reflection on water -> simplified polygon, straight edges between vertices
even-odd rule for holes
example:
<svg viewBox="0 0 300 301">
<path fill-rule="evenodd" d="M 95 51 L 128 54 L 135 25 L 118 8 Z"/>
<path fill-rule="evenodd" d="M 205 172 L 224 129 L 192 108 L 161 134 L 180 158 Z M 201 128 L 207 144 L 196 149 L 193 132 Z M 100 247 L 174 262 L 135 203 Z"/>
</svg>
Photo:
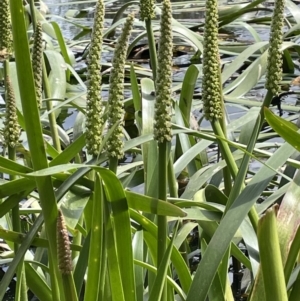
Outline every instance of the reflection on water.
<svg viewBox="0 0 300 301">
<path fill-rule="evenodd" d="M 204 9 L 205 1 L 191 1 L 191 2 L 179 0 L 173 0 L 172 2 L 173 14 L 174 18 L 179 21 L 195 23 L 201 23 L 204 19 Z M 50 13 L 55 16 L 65 17 L 66 13 L 71 10 L 75 10 L 92 9 L 95 5 L 96 1 L 91 1 L 87 0 L 85 4 L 72 4 L 68 5 L 67 3 L 74 3 L 76 0 L 43 0 L 48 5 Z M 59 19 L 55 19 L 59 23 L 66 39 L 73 39 L 81 30 L 81 29 L 72 24 Z M 118 10 L 124 3 L 129 2 L 126 0 L 119 1 L 109 1 L 106 5 L 106 21 L 108 21 L 107 27 L 108 26 Z M 252 35 L 243 27 L 236 28 L 229 26 L 229 30 L 232 30 L 239 41 L 254 41 Z M 246 4 L 248 2 L 241 0 L 219 0 L 220 9 L 242 3 Z M 254 27 L 263 40 L 268 40 L 268 31 L 266 27 L 256 26 Z M 81 25 L 92 26 L 92 13 L 86 18 L 81 18 L 75 21 Z M 128 8 L 138 11 L 138 6 L 132 6 Z M 77 1 L 78 3 L 83 1 Z"/>
<path fill-rule="evenodd" d="M 194 3 L 185 3 L 181 0 L 175 0 L 177 1 L 172 1 L 173 5 L 173 16 L 178 20 L 200 21 L 204 16 L 203 12 L 203 8 L 204 2 Z M 85 4 L 80 4 L 66 5 L 66 3 L 75 2 L 68 0 L 43 0 L 49 8 L 50 14 L 62 17 L 70 10 L 79 10 L 91 8 L 95 6 L 95 1 L 89 1 Z M 71 39 L 79 33 L 80 29 L 74 25 L 60 20 L 55 20 L 58 22 L 62 29 L 66 38 Z M 106 20 L 112 20 L 115 14 L 122 5 L 128 1 L 125 0 L 121 1 L 116 1 L 112 3 L 108 3 L 106 6 Z M 80 24 L 84 25 L 91 26 L 92 22 L 91 17 L 86 19 L 80 19 Z M 136 6 L 132 9 L 136 10 L 139 8 Z M 176 2 L 180 2 L 180 5 L 176 5 Z"/>
</svg>

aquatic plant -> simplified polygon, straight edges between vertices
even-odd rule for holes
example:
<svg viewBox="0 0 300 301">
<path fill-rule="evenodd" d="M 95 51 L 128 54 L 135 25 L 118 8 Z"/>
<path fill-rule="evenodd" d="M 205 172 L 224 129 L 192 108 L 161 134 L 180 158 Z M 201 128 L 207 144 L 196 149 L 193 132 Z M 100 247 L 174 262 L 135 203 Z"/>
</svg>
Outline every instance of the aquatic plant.
<svg viewBox="0 0 300 301">
<path fill-rule="evenodd" d="M 86 115 L 86 144 L 88 153 L 95 156 L 99 155 L 99 151 L 102 140 L 103 119 L 102 118 L 103 110 L 101 92 L 101 60 L 102 40 L 104 21 L 104 4 L 102 0 L 98 0 L 96 5 L 94 25 L 92 35 L 88 58 L 88 83 Z"/>
<path fill-rule="evenodd" d="M 206 15 L 204 33 L 203 67 L 202 89 L 203 111 L 206 118 L 210 120 L 217 119 L 221 119 L 223 115 L 223 104 L 222 106 L 223 99 L 221 85 L 221 81 L 220 62 L 220 58 L 218 44 L 218 10 L 217 8 L 218 2 L 209 0 L 206 3 Z"/>
<path fill-rule="evenodd" d="M 85 160 L 86 136 L 90 134 L 83 124 L 83 117 L 95 107 L 85 104 L 86 84 L 91 91 L 88 100 L 99 99 L 101 88 L 99 46 L 93 56 L 98 58 L 87 78 L 84 70 L 73 69 L 72 50 L 76 50 L 77 60 L 84 59 L 86 53 L 77 53 L 90 43 L 83 40 L 68 44 L 61 35 L 58 25 L 44 20 L 44 35 L 50 45 L 44 53 L 46 60 L 43 76 L 49 83 L 49 93 L 44 90 L 45 102 L 53 101 L 54 107 L 41 114 L 37 107 L 28 37 L 34 25 L 25 23 L 23 1 L 11 0 L 15 58 L 9 64 L 18 76 L 11 76 L 18 106 L 17 117 L 24 131 L 18 150 L 25 158 L 13 158 L 10 152 L 0 155 L 0 172 L 11 175 L 0 180 L 0 213 L 8 224 L 7 229 L 0 229 L 0 236 L 14 252 L 9 254 L 9 267 L 0 283 L 0 299 L 2 299 L 16 271 L 18 279 L 15 301 L 25 301 L 29 289 L 42 301 L 90 299 L 128 301 L 147 300 L 233 300 L 240 297 L 241 288 L 236 276 L 231 288 L 228 278 L 229 257 L 233 258 L 235 276 L 240 275 L 245 267 L 250 270 L 249 288 L 245 293 L 249 301 L 273 300 L 298 300 L 300 283 L 296 278 L 300 236 L 298 196 L 300 179 L 297 160 L 300 137 L 296 126 L 264 109 L 265 118 L 275 131 L 260 132 L 259 102 L 248 99 L 246 95 L 253 87 L 262 86 L 267 62 L 267 43 L 218 43 L 218 29 L 243 15 L 241 22 L 257 38 L 250 22 L 267 23 L 268 19 L 249 19 L 245 13 L 261 11 L 260 0 L 218 12 L 216 1 L 207 1 L 207 18 L 212 17 L 211 28 L 205 27 L 204 39 L 191 30 L 191 24 L 202 29 L 198 21 L 189 20 L 188 27 L 172 18 L 170 2 L 165 0 L 161 11 L 159 6 L 154 9 L 162 21 L 158 55 L 160 61 L 157 74 L 146 66 L 124 65 L 126 78 L 130 73 L 130 85 L 125 81 L 123 88 L 131 95 L 122 101 L 127 110 L 137 103 L 131 124 L 139 126 L 138 136 L 131 138 L 126 134 L 122 150 L 133 154 L 130 162 L 119 166 L 117 157 L 112 158 L 106 148 L 119 121 L 113 120 L 109 129 L 97 147 L 92 159 Z M 172 86 L 172 56 L 176 56 L 181 36 L 198 51 L 203 53 L 203 63 L 189 66 L 186 71 L 178 73 Z M 64 118 L 60 111 L 71 107 L 81 111 L 67 133 L 54 120 L 53 125 L 58 128 L 63 150 L 58 150 L 50 138 L 47 117 L 52 114 Z M 290 41 L 281 43 L 285 62 L 284 81 L 292 74 L 291 56 L 299 45 Z M 128 54 L 133 59 L 132 50 L 148 33 L 140 26 L 135 28 L 136 36 L 129 43 Z M 223 121 L 229 105 L 244 109 L 245 114 L 236 120 Z M 66 276 L 60 272 L 60 259 L 64 258 L 58 246 L 68 245 L 67 256 L 68 268 Z M 123 22 L 122 13 L 133 3 L 126 3 L 118 13 L 118 17 L 105 33 L 113 32 Z M 295 17 L 289 16 L 292 27 L 286 35 L 297 39 Z M 104 73 L 112 73 L 121 66 L 103 62 Z M 254 209 L 263 217 L 256 225 L 254 216 L 250 222 L 247 214 Z M 192 130 L 190 114 L 195 109 L 201 112 Z M 102 121 L 112 112 L 101 108 L 96 116 Z M 144 184 L 147 196 L 133 192 L 137 184 Z M 278 137 L 278 132 L 288 142 L 274 143 L 265 139 Z M 64 216 L 67 228 L 57 230 L 57 221 Z M 220 68 L 229 53 L 234 55 L 232 61 L 227 60 L 220 76 Z M 204 79 L 202 96 L 198 88 L 202 70 Z M 52 24 L 54 42 L 45 34 Z M 284 110 L 298 111 L 297 106 L 285 105 Z M 80 36 L 90 33 L 90 29 L 83 25 Z M 205 114 L 213 128 L 201 122 Z M 280 204 L 278 212 L 276 207 L 266 211 L 275 202 Z M 114 83 L 112 75 L 111 82 L 104 89 L 112 89 Z M 24 261 L 25 252 L 34 257 Z M 215 150 L 216 142 L 220 149 L 220 158 Z M 179 231 L 172 229 L 175 223 L 180 224 Z M 182 183 L 178 175 L 184 175 L 187 180 Z M 180 7 L 180 3 L 173 6 L 173 13 Z M 105 45 L 109 51 L 112 47 L 111 41 Z M 91 78 L 96 79 L 96 84 L 90 86 Z M 210 95 L 206 90 L 216 94 L 208 101 Z M 176 145 L 170 144 L 170 139 L 176 139 Z M 258 169 L 252 169 L 255 163 L 259 162 Z M 269 256 L 269 247 L 276 256 Z M 193 256 L 192 265 L 187 256 Z M 81 25 L 80 17 L 74 21 Z M 114 99 L 119 100 L 122 96 L 118 94 Z M 59 239 L 63 233 L 64 244 Z M 172 42 L 172 30 L 176 39 Z M 158 122 L 153 126 L 154 116 Z M 213 52 L 208 50 L 214 44 Z M 161 114 L 168 114 L 162 120 Z"/>
<path fill-rule="evenodd" d="M 11 80 L 7 77 L 5 81 L 6 93 L 6 117 L 4 123 L 4 136 L 5 142 L 9 147 L 14 148 L 18 142 L 20 134 L 20 127 L 18 123 L 16 104 L 15 100 L 15 96 L 12 85 Z"/>
<path fill-rule="evenodd" d="M 130 14 L 127 18 L 123 28 L 122 33 L 119 38 L 116 45 L 112 62 L 112 68 L 110 76 L 110 82 L 108 104 L 108 129 L 109 129 L 118 122 L 118 126 L 114 130 L 112 134 L 107 141 L 106 148 L 108 152 L 108 157 L 115 157 L 119 159 L 123 159 L 124 153 L 123 147 L 124 145 L 123 141 L 124 137 L 123 132 L 124 107 L 123 109 L 124 93 L 124 79 L 125 67 L 128 45 L 134 19 L 134 15 Z"/>
<path fill-rule="evenodd" d="M 269 45 L 268 54 L 268 59 L 266 77 L 265 87 L 272 92 L 273 95 L 278 95 L 280 91 L 280 83 L 282 79 L 282 52 L 281 50 L 283 39 L 284 11 L 285 7 L 285 0 L 276 0 L 274 10 L 271 26 Z"/>
<path fill-rule="evenodd" d="M 12 43 L 11 24 L 9 2 L 8 0 L 2 0 L 0 4 L 0 60 L 4 60 L 9 57 L 12 53 Z"/>
<path fill-rule="evenodd" d="M 170 1 L 164 1 L 161 18 L 161 36 L 159 41 L 158 56 L 158 60 L 159 66 L 157 71 L 156 88 L 156 94 L 154 132 L 154 139 L 158 141 L 158 143 L 162 143 L 166 141 L 170 141 L 172 137 L 171 130 L 171 116 L 172 102 L 171 98 L 172 78 L 172 59 L 173 55 L 172 28 L 172 18 L 171 5 Z"/>
<path fill-rule="evenodd" d="M 155 1 L 153 0 L 140 0 L 140 19 L 143 21 L 145 21 L 153 19 L 155 16 Z"/>
<path fill-rule="evenodd" d="M 42 103 L 42 63 L 43 49 L 42 28 L 41 23 L 37 23 L 36 28 L 34 35 L 34 40 L 32 54 L 32 63 L 35 82 L 36 96 L 38 103 L 38 105 L 41 109 Z"/>
</svg>

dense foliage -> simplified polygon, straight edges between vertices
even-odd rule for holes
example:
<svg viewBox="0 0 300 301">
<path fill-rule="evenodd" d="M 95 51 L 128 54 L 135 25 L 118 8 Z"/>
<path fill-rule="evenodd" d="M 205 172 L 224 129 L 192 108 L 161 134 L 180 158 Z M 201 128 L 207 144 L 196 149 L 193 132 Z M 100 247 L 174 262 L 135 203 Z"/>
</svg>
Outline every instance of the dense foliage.
<svg viewBox="0 0 300 301">
<path fill-rule="evenodd" d="M 298 129 L 299 110 L 297 105 L 281 103 L 285 95 L 297 95 L 297 70 L 299 51 L 300 8 L 290 0 L 277 0 L 270 6 L 262 0 L 256 0 L 250 3 L 219 6 L 217 0 L 195 1 L 182 3 L 165 0 L 157 4 L 150 0 L 130 1 L 120 7 L 112 20 L 104 19 L 113 1 L 97 0 L 92 27 L 82 25 L 88 10 L 68 12 L 63 21 L 77 25 L 78 33 L 72 40 L 65 38 L 54 16 L 46 15 L 46 5 L 41 1 L 3 0 L 0 4 L 0 91 L 5 102 L 0 119 L 0 137 L 2 154 L 0 158 L 0 239 L 0 266 L 8 266 L 0 282 L 0 300 L 4 300 L 7 289 L 16 275 L 15 300 L 26 301 L 34 295 L 41 301 L 73 300 L 154 301 L 203 301 L 207 300 L 296 301 L 300 293 L 299 258 L 300 241 L 299 164 L 300 135 Z M 171 17 L 179 10 L 205 12 L 205 20 L 180 22 Z M 252 36 L 252 42 L 230 41 L 235 28 L 242 28 Z M 182 50 L 191 61 L 188 67 L 180 69 L 179 82 L 174 65 Z M 76 118 L 68 131 L 60 123 L 66 112 L 76 112 Z M 269 42 L 262 39 L 259 33 L 260 28 L 271 33 Z M 257 91 L 263 92 L 263 100 L 250 97 Z M 112 63 L 105 62 L 106 55 L 114 51 Z M 146 53 L 147 59 L 137 64 Z"/>
</svg>

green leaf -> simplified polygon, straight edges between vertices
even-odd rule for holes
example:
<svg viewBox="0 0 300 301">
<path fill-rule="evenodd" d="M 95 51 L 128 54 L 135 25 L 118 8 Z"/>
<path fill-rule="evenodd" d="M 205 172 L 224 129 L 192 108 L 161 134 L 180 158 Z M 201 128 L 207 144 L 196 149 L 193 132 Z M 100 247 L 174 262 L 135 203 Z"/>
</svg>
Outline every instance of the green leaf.
<svg viewBox="0 0 300 301">
<path fill-rule="evenodd" d="M 261 267 L 265 289 L 266 301 L 286 301 L 288 300 L 285 281 L 284 274 L 283 265 L 280 252 L 279 240 L 277 231 L 276 214 L 277 209 L 273 207 L 272 209 L 268 209 L 265 215 L 260 219 L 258 227 L 258 240 L 259 246 Z"/>
<path fill-rule="evenodd" d="M 157 197 L 157 178 L 158 180 L 157 171 L 157 164 L 158 158 L 157 143 L 152 139 L 148 142 L 142 144 L 142 150 L 144 166 L 145 192 L 149 196 L 153 197 Z M 155 97 L 152 93 L 155 91 L 154 82 L 149 79 L 141 79 L 142 105 L 142 135 L 149 135 L 153 137 Z"/>
<path fill-rule="evenodd" d="M 272 113 L 270 109 L 266 108 L 264 109 L 265 115 L 265 117 L 271 127 L 285 140 L 297 150 L 300 151 L 300 133 L 295 132 L 298 130 L 298 129 L 296 125 L 289 122 L 280 117 L 277 116 Z"/>
<path fill-rule="evenodd" d="M 284 269 L 285 279 L 286 283 L 289 283 L 290 277 L 292 273 L 292 271 L 295 265 L 295 263 L 299 254 L 300 244 L 300 227 L 298 227 L 298 228 L 295 235 L 293 240 L 291 243 L 290 249 L 286 262 Z"/>
<path fill-rule="evenodd" d="M 125 191 L 126 196 L 128 204 L 129 207 L 133 209 L 138 210 L 145 212 L 159 215 L 163 215 L 181 217 L 185 217 L 186 213 L 176 206 L 161 200 L 132 192 L 128 191 Z"/>
<path fill-rule="evenodd" d="M 300 207 L 299 203 L 300 193 L 300 186 L 299 188 L 300 180 L 300 174 L 299 170 L 298 170 L 285 195 L 281 202 L 277 217 L 278 232 L 280 248 L 282 261 L 285 266 L 289 254 L 291 245 L 294 241 L 295 235 L 299 226 Z"/>
<path fill-rule="evenodd" d="M 189 270 L 182 256 L 178 250 L 177 248 L 173 247 L 171 257 L 172 263 L 174 266 L 178 275 L 182 288 L 186 294 L 191 284 L 191 275 Z M 157 244 L 157 226 L 152 222 L 144 216 L 133 210 L 130 210 L 130 215 L 133 220 L 134 220 L 143 227 L 144 231 L 144 237 L 147 235 L 153 237 L 154 240 Z M 157 245 L 153 246 L 153 254 L 157 249 Z"/>
<path fill-rule="evenodd" d="M 36 268 L 35 270 L 30 263 L 25 262 L 26 282 L 26 283 L 30 289 L 39 300 L 48 301 L 53 301 L 52 296 L 51 290 L 44 279 L 42 279 L 38 272 L 37 274 Z"/>
<path fill-rule="evenodd" d="M 137 78 L 135 73 L 134 66 L 135 65 L 131 64 L 130 71 L 130 79 L 132 92 L 133 96 L 133 100 L 135 111 L 140 111 L 141 109 L 141 99 L 139 90 L 138 85 Z"/>
<path fill-rule="evenodd" d="M 123 189 L 122 185 L 113 172 L 105 169 L 105 172 L 101 172 L 101 177 L 105 185 L 105 189 L 108 200 L 111 204 L 113 221 L 115 231 L 114 232 L 116 243 L 118 261 L 124 293 L 125 301 L 136 300 L 135 289 L 134 273 L 133 254 L 131 240 L 131 226 L 128 206 L 125 193 Z"/>
<path fill-rule="evenodd" d="M 194 278 L 186 301 L 201 300 L 205 300 L 208 293 L 209 288 L 216 273 L 219 265 L 231 241 L 242 222 L 251 208 L 260 196 L 262 192 L 276 173 L 275 171 L 271 170 L 264 165 L 253 177 L 246 187 L 233 203 L 224 217 L 221 221 L 208 246 L 207 250 L 201 260 Z M 268 159 L 266 163 L 274 169 L 276 169 L 283 165 L 293 152 L 293 148 L 287 144 L 284 144 Z"/>
<path fill-rule="evenodd" d="M 85 289 L 85 300 L 99 299 L 100 297 L 101 269 L 103 269 L 102 262 L 103 262 L 102 257 L 104 253 L 103 242 L 104 244 L 103 234 L 104 230 L 104 224 L 103 220 L 104 216 L 104 202 L 103 185 L 100 178 L 98 174 L 96 174 L 95 185 L 95 189 L 93 197 L 93 212 L 91 230 L 91 246 L 89 254 L 88 265 L 87 277 Z"/>
<path fill-rule="evenodd" d="M 149 300 L 150 301 L 156 301 L 161 299 L 162 293 L 166 279 L 169 262 L 174 241 L 175 238 L 177 233 L 178 223 L 177 224 L 176 229 L 175 229 L 173 234 L 172 239 L 169 243 L 167 250 L 166 250 L 158 269 L 154 284 L 150 293 Z"/>
<path fill-rule="evenodd" d="M 166 277 L 167 279 L 168 284 L 172 285 L 172 286 L 177 293 L 178 293 L 182 300 L 185 300 L 186 296 L 186 295 L 181 288 L 171 277 L 167 275 Z M 153 266 L 146 263 L 142 261 L 136 260 L 134 260 L 134 262 L 135 264 L 145 268 L 150 271 L 156 274 L 157 272 L 157 271 L 156 267 Z"/>
<path fill-rule="evenodd" d="M 53 21 L 49 23 L 52 25 L 55 32 L 56 36 L 61 52 L 62 55 L 64 59 L 65 63 L 70 64 L 68 65 L 72 66 L 72 63 L 70 58 L 69 55 L 65 41 L 62 34 L 61 30 L 59 26 L 56 22 Z M 70 81 L 70 72 L 67 68 L 66 72 L 66 76 L 68 81 Z"/>
</svg>

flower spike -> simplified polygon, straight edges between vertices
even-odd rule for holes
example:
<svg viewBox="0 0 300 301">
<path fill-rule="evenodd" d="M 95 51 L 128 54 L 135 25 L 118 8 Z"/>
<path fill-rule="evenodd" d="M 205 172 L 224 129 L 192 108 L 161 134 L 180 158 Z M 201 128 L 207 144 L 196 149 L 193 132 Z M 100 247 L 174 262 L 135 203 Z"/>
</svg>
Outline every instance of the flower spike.
<svg viewBox="0 0 300 301">
<path fill-rule="evenodd" d="M 164 0 L 162 9 L 161 20 L 161 35 L 159 43 L 158 56 L 158 69 L 156 83 L 156 95 L 154 131 L 154 139 L 161 143 L 165 141 L 170 141 L 172 136 L 171 131 L 171 110 L 172 102 L 171 98 L 172 78 L 172 62 L 173 52 L 172 29 L 172 12 L 170 0 Z"/>
<path fill-rule="evenodd" d="M 124 96 L 124 73 L 127 54 L 128 44 L 129 39 L 133 24 L 134 18 L 134 14 L 129 14 L 124 25 L 122 33 L 118 40 L 114 54 L 112 64 L 112 68 L 110 76 L 110 82 L 108 104 L 108 129 L 110 129 L 115 123 L 119 122 L 118 126 L 117 126 L 112 134 L 108 140 L 106 148 L 108 152 L 109 157 L 116 157 L 119 159 L 123 158 L 124 154 L 123 147 L 123 129 L 122 129 L 124 114 L 123 104 Z"/>
<path fill-rule="evenodd" d="M 104 5 L 103 0 L 97 0 L 94 23 L 88 59 L 88 87 L 87 96 L 86 119 L 86 145 L 88 153 L 95 156 L 99 155 L 99 150 L 102 140 L 102 131 L 103 127 L 102 112 L 101 81 L 101 66 L 100 62 L 101 58 L 102 42 L 104 23 Z"/>
<path fill-rule="evenodd" d="M 206 0 L 206 15 L 205 19 L 203 59 L 203 69 L 202 90 L 203 108 L 204 114 L 207 119 L 211 120 L 215 118 L 219 119 L 222 118 L 222 94 L 220 82 L 220 61 L 218 47 L 218 0 Z"/>
<path fill-rule="evenodd" d="M 265 87 L 272 92 L 273 95 L 278 95 L 280 91 L 280 84 L 282 77 L 282 54 L 281 47 L 283 39 L 283 31 L 282 31 L 284 23 L 284 10 L 285 4 L 284 0 L 275 0 L 275 6 L 271 24 L 270 39 L 269 44 L 270 44 L 268 52 L 268 58 Z"/>
<path fill-rule="evenodd" d="M 5 60 L 12 54 L 12 42 L 11 23 L 9 5 L 9 1 L 7 0 L 2 0 L 0 3 L 0 61 Z"/>
<path fill-rule="evenodd" d="M 6 118 L 4 122 L 4 138 L 6 145 L 10 146 L 10 147 L 14 148 L 18 142 L 18 141 L 20 134 L 20 127 L 18 123 L 17 112 L 16 104 L 15 99 L 15 95 L 13 89 L 12 84 L 9 78 L 7 77 L 5 81 L 6 89 Z"/>
<path fill-rule="evenodd" d="M 42 68 L 43 48 L 42 27 L 41 23 L 37 23 L 36 28 L 34 35 L 34 41 L 32 53 L 32 61 L 34 78 L 35 82 L 36 94 L 37 99 L 39 108 L 41 108 L 42 102 Z"/>
</svg>

